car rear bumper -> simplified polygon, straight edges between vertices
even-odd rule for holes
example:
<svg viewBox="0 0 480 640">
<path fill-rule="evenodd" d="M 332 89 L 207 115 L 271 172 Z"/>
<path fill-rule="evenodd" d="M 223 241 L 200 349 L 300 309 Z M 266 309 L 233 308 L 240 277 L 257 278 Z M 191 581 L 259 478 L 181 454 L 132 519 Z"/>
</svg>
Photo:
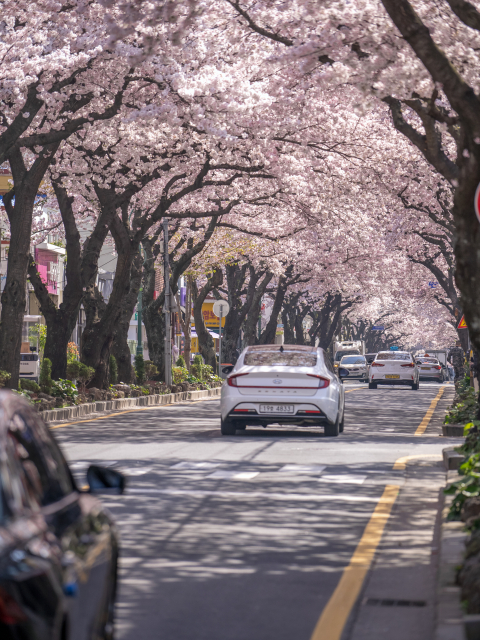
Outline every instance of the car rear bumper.
<svg viewBox="0 0 480 640">
<path fill-rule="evenodd" d="M 415 380 L 409 379 L 387 379 L 377 378 L 379 379 L 374 378 L 374 379 L 369 382 L 371 382 L 375 384 L 396 385 L 411 385 L 415 384 Z"/>
<path fill-rule="evenodd" d="M 442 373 L 438 373 L 440 374 L 421 374 L 419 377 L 420 380 L 437 380 L 443 381 L 444 378 Z"/>
</svg>

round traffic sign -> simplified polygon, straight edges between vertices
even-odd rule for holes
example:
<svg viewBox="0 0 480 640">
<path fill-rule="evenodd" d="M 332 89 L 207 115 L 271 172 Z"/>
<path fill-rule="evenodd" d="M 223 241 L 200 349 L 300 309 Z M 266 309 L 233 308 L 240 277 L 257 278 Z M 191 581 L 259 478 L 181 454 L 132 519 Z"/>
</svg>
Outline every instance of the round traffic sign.
<svg viewBox="0 0 480 640">
<path fill-rule="evenodd" d="M 213 305 L 213 312 L 215 316 L 220 317 L 220 316 L 225 317 L 228 313 L 230 309 L 229 303 L 223 300 L 217 300 Z"/>
<path fill-rule="evenodd" d="M 474 204 L 475 211 L 477 218 L 480 223 L 480 182 L 478 186 L 475 193 Z"/>
<path fill-rule="evenodd" d="M 303 322 L 302 323 L 304 328 L 308 330 L 313 326 L 313 320 L 311 316 L 307 315 L 303 320 Z"/>
</svg>

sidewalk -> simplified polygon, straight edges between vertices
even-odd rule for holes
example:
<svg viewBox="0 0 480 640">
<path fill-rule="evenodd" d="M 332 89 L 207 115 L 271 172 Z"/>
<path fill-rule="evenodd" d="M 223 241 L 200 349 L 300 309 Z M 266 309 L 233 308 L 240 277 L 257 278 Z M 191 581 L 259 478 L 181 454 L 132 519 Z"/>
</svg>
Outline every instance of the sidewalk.
<svg viewBox="0 0 480 640">
<path fill-rule="evenodd" d="M 184 402 L 206 400 L 220 397 L 221 391 L 221 386 L 217 388 L 197 391 L 187 391 L 175 394 L 151 395 L 135 398 L 126 398 L 115 400 L 81 404 L 76 406 L 46 411 L 39 413 L 44 420 L 50 427 L 61 426 L 57 423 L 68 423 L 84 417 L 86 422 L 89 418 L 93 419 L 105 415 L 109 415 L 118 411 L 139 410 Z"/>
</svg>

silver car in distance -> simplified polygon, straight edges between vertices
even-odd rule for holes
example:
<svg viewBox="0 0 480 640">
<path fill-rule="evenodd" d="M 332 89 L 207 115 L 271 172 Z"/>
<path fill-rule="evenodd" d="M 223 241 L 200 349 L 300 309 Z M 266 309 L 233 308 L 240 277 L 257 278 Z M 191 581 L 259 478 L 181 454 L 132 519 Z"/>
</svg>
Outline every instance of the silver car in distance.
<svg viewBox="0 0 480 640">
<path fill-rule="evenodd" d="M 223 372 L 229 374 L 221 390 L 221 431 L 223 435 L 234 435 L 237 429 L 243 430 L 248 426 L 266 426 L 270 424 L 284 424 L 302 426 L 324 426 L 325 436 L 336 436 L 343 431 L 344 417 L 344 390 L 329 358 L 320 347 L 285 345 L 250 346 L 243 351 L 234 367 L 224 367 Z"/>
</svg>

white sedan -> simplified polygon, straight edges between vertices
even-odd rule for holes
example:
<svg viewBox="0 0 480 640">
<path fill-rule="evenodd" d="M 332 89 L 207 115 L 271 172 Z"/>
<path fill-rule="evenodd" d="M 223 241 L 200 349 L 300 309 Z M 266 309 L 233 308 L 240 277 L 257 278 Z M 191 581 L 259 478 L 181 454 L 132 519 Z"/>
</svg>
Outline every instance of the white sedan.
<svg viewBox="0 0 480 640">
<path fill-rule="evenodd" d="M 221 431 L 223 435 L 234 435 L 237 429 L 242 430 L 248 425 L 265 427 L 270 424 L 285 424 L 301 426 L 324 426 L 325 436 L 336 436 L 343 431 L 344 417 L 344 389 L 333 368 L 331 361 L 321 348 L 292 345 L 261 345 L 247 347 L 241 354 L 234 367 L 224 367 L 223 372 L 229 374 L 221 390 Z"/>
<path fill-rule="evenodd" d="M 378 384 L 409 385 L 414 390 L 418 390 L 419 386 L 419 372 L 415 362 L 410 352 L 394 351 L 379 352 L 376 356 L 370 367 L 369 380 L 369 389 L 376 389 Z"/>
</svg>

